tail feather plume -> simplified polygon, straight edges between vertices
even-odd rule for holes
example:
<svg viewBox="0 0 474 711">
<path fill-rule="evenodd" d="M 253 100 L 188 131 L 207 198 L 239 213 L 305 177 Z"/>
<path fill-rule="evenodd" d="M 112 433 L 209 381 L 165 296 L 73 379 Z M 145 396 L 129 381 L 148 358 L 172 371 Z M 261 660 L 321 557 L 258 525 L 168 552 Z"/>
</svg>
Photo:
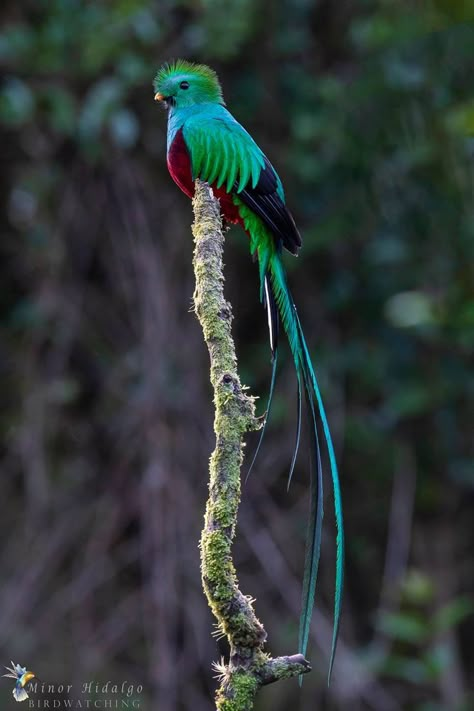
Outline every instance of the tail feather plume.
<svg viewBox="0 0 474 711">
<path fill-rule="evenodd" d="M 297 373 L 297 422 L 296 437 L 289 474 L 288 476 L 287 491 L 289 490 L 294 470 L 299 449 L 301 433 L 302 409 L 302 403 L 301 380 L 299 373 Z"/>
<path fill-rule="evenodd" d="M 320 554 L 323 513 L 323 476 L 318 428 L 321 424 L 330 467 L 337 532 L 336 539 L 336 562 L 333 634 L 328 679 L 329 684 L 333 666 L 339 630 L 344 579 L 344 534 L 341 495 L 337 465 L 328 422 L 318 383 L 297 311 L 288 286 L 281 256 L 282 244 L 258 216 L 236 196 L 234 200 L 250 240 L 250 252 L 258 258 L 260 281 L 260 296 L 267 309 L 273 358 L 272 377 L 266 417 L 267 420 L 275 386 L 278 325 L 280 320 L 286 333 L 296 369 L 298 392 L 298 414 L 296 440 L 288 481 L 290 485 L 300 441 L 302 397 L 304 391 L 309 416 L 314 459 L 316 466 L 316 477 L 312 477 L 311 492 L 311 510 L 307 541 L 299 638 L 300 653 L 306 654 L 315 594 Z M 257 450 L 257 455 L 264 433 L 263 428 Z"/>
<path fill-rule="evenodd" d="M 250 465 L 246 475 L 245 482 L 246 483 L 252 471 L 258 456 L 264 437 L 271 407 L 275 385 L 277 366 L 277 350 L 275 350 L 273 354 L 272 371 L 269 395 L 267 401 L 267 405 L 265 415 L 258 442 Z"/>
<path fill-rule="evenodd" d="M 310 456 L 310 484 L 311 488 L 310 503 L 310 515 L 308 525 L 302 598 L 302 611 L 300 619 L 299 642 L 299 650 L 305 656 L 309 638 L 310 627 L 316 589 L 316 585 L 319 566 L 322 535 L 322 526 L 324 513 L 323 508 L 323 482 L 321 454 L 314 403 L 308 395 L 308 385 L 305 377 L 306 401 L 309 425 L 312 432 L 312 446 L 317 467 L 316 480 L 315 484 L 312 461 Z M 302 680 L 302 675 L 299 679 L 301 686 Z"/>
<path fill-rule="evenodd" d="M 317 424 L 321 424 L 330 467 L 337 532 L 336 543 L 336 568 L 333 635 L 328 677 L 329 684 L 333 666 L 339 630 L 344 577 L 343 573 L 344 557 L 344 537 L 341 495 L 338 472 L 333 443 L 321 394 L 297 311 L 286 281 L 286 277 L 279 252 L 275 249 L 267 262 L 267 272 L 265 276 L 265 289 L 271 288 L 272 296 L 288 340 L 296 368 L 298 388 L 298 418 L 296 442 L 289 477 L 288 486 L 292 476 L 300 441 L 302 387 L 305 393 L 309 420 L 311 424 L 311 435 L 313 450 L 313 459 L 316 465 L 316 476 L 312 477 L 311 490 L 311 510 L 308 530 L 302 600 L 302 611 L 300 619 L 299 646 L 300 653 L 306 655 L 319 565 L 322 532 L 323 512 L 323 476 L 320 444 Z M 275 372 L 273 372 L 271 394 L 273 394 Z M 266 304 L 269 309 L 269 300 L 267 296 Z"/>
<path fill-rule="evenodd" d="M 297 324 L 301 339 L 306 364 L 305 369 L 309 377 L 313 394 L 316 400 L 323 429 L 329 459 L 333 491 L 334 509 L 337 533 L 336 538 L 336 569 L 333 636 L 328 676 L 328 684 L 331 677 L 339 631 L 343 589 L 344 583 L 344 557 L 345 547 L 341 492 L 338 471 L 332 439 L 322 398 L 299 319 L 296 314 Z"/>
</svg>

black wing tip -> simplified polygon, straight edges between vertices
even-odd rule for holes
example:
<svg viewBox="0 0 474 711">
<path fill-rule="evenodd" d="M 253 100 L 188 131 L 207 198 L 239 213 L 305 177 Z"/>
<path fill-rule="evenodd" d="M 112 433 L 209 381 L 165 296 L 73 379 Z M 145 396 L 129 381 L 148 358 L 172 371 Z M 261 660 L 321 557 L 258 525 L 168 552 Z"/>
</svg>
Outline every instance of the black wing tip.
<svg viewBox="0 0 474 711">
<path fill-rule="evenodd" d="M 299 232 L 295 229 L 296 234 L 297 238 L 293 235 L 290 237 L 287 236 L 286 241 L 284 244 L 285 247 L 292 255 L 297 257 L 302 246 L 302 240 Z"/>
<path fill-rule="evenodd" d="M 277 244 L 280 244 L 296 257 L 302 244 L 302 240 L 292 215 L 278 191 L 278 182 L 277 175 L 267 158 L 265 156 L 265 166 L 261 171 L 257 184 L 253 188 L 249 180 L 244 188 L 238 194 L 242 201 L 260 217 L 271 231 Z"/>
<path fill-rule="evenodd" d="M 285 246 L 294 256 L 298 256 L 299 251 L 302 246 L 302 239 L 295 222 L 293 217 L 291 213 L 285 205 L 286 210 L 287 214 L 288 220 L 291 224 L 291 232 L 289 229 L 286 236 L 287 237 Z"/>
</svg>

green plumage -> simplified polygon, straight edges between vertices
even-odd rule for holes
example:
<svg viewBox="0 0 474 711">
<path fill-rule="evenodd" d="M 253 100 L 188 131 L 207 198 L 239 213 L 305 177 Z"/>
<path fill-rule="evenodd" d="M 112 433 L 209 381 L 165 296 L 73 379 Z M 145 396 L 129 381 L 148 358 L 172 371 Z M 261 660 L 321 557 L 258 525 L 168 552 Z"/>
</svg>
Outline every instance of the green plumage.
<svg viewBox="0 0 474 711">
<path fill-rule="evenodd" d="M 209 183 L 220 200 L 223 216 L 231 222 L 240 222 L 249 236 L 251 254 L 258 257 L 260 284 L 260 297 L 268 311 L 273 359 L 272 378 L 267 413 L 270 408 L 276 374 L 278 324 L 280 319 L 287 337 L 295 365 L 298 388 L 298 422 L 296 442 L 289 478 L 290 482 L 299 445 L 302 391 L 305 395 L 311 430 L 316 470 L 313 474 L 311 485 L 311 512 L 309 520 L 299 640 L 300 653 L 306 654 L 319 565 L 323 516 L 323 476 L 318 428 L 322 426 L 330 467 L 337 532 L 337 547 L 333 637 L 328 680 L 331 674 L 338 636 L 343 585 L 344 539 L 341 497 L 337 467 L 331 435 L 321 395 L 301 325 L 287 282 L 281 256 L 282 246 L 297 255 L 302 240 L 286 206 L 283 188 L 278 174 L 251 136 L 235 119 L 225 107 L 220 85 L 215 73 L 207 67 L 179 60 L 163 67 L 155 78 L 156 99 L 164 102 L 169 110 L 168 131 L 168 165 L 173 178 L 185 193 L 191 196 L 194 190 L 194 181 L 197 177 Z"/>
<path fill-rule="evenodd" d="M 225 185 L 226 192 L 230 192 L 235 184 L 235 193 L 240 193 L 249 182 L 253 188 L 257 185 L 264 162 L 264 157 L 262 152 L 248 133 L 236 121 L 232 123 L 227 120 L 222 120 L 221 112 L 214 110 L 209 118 L 197 113 L 191 116 L 186 122 L 183 129 L 183 136 L 190 153 L 193 178 L 198 177 L 219 188 Z M 222 113 L 227 111 L 222 106 Z"/>
</svg>

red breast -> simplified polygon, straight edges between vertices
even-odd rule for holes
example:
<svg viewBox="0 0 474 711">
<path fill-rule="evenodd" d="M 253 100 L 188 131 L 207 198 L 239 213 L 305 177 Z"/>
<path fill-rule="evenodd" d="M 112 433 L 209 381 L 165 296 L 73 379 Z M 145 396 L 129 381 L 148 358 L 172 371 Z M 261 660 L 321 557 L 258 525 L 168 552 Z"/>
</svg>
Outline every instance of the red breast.
<svg viewBox="0 0 474 711">
<path fill-rule="evenodd" d="M 191 198 L 194 196 L 194 183 L 192 178 L 190 157 L 183 137 L 182 128 L 177 133 L 170 147 L 167 157 L 167 163 L 170 174 L 174 181 L 187 196 Z M 231 195 L 226 192 L 224 187 L 216 188 L 215 182 L 212 186 L 215 196 L 220 200 L 221 210 L 227 222 L 243 224 L 240 216 L 237 208 L 233 203 Z"/>
</svg>

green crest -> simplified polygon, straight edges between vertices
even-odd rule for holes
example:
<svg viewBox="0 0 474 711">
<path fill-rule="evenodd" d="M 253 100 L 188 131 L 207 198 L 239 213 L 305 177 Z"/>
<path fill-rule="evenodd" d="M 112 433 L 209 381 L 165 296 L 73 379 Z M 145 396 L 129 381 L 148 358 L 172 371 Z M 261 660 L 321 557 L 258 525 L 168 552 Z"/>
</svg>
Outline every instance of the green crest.
<svg viewBox="0 0 474 711">
<path fill-rule="evenodd" d="M 216 72 L 206 65 L 192 63 L 181 59 L 165 64 L 158 70 L 153 83 L 156 93 L 171 99 L 174 105 L 185 105 L 208 102 L 224 104 L 221 87 Z"/>
</svg>

